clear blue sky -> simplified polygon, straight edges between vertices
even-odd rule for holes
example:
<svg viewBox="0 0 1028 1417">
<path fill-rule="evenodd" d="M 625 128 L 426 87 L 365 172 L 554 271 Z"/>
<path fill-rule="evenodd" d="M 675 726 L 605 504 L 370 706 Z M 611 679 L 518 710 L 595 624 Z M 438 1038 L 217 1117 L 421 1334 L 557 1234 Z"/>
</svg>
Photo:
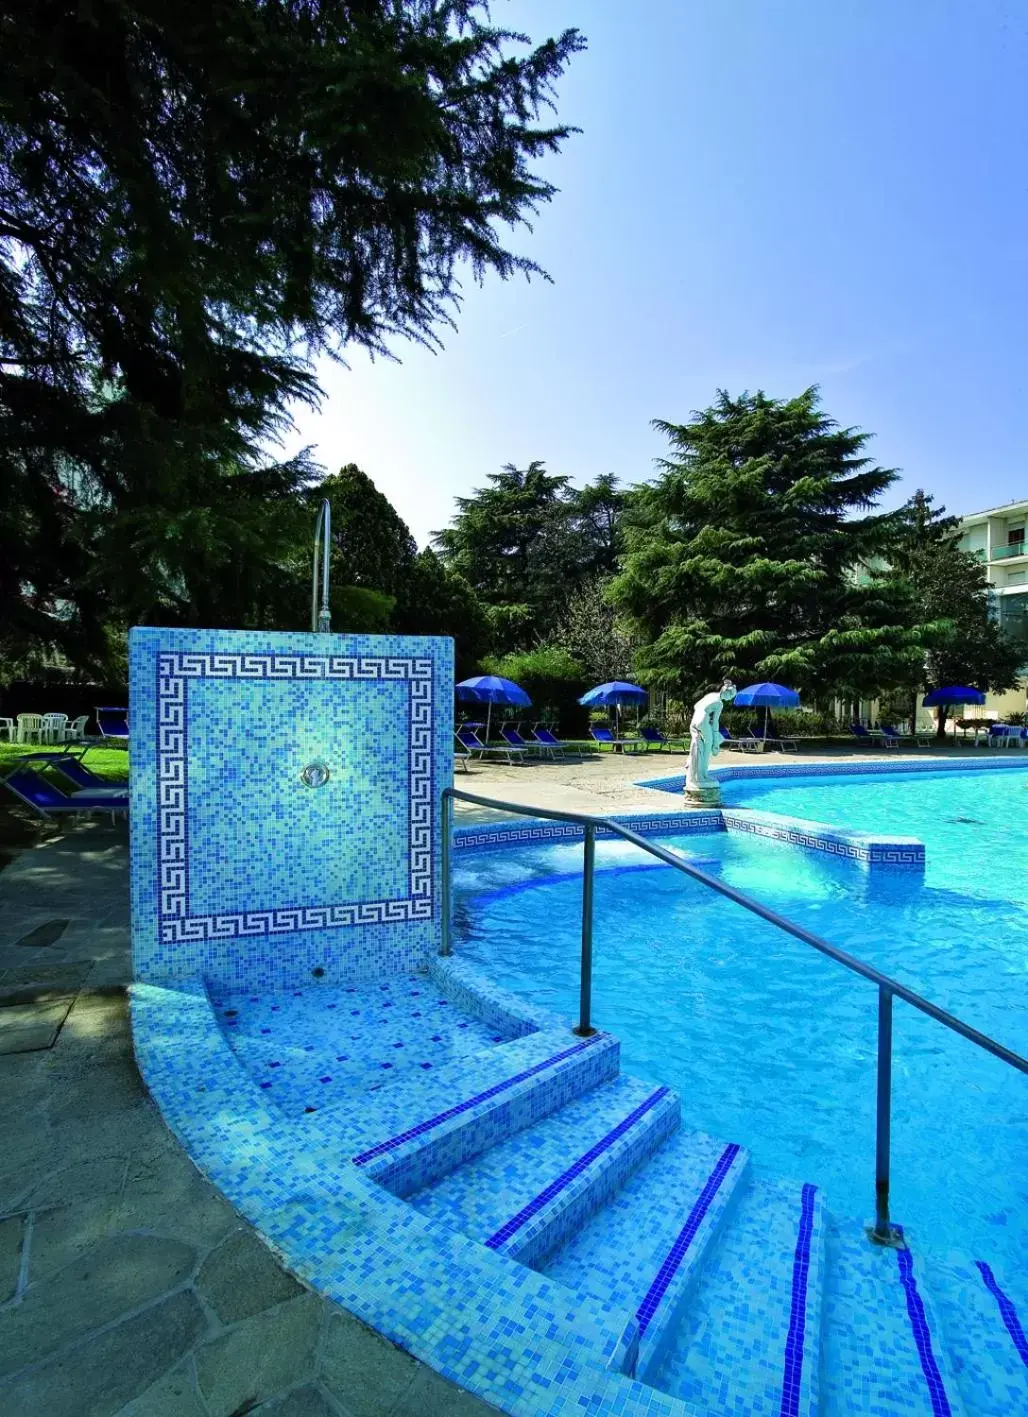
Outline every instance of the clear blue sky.
<svg viewBox="0 0 1028 1417">
<path fill-rule="evenodd" d="M 874 457 L 903 471 L 900 498 L 921 484 L 959 513 L 1028 495 L 1028 0 L 494 0 L 494 20 L 539 38 L 575 24 L 589 40 L 560 87 L 559 117 L 583 129 L 545 169 L 561 190 L 516 244 L 549 271 L 555 281 L 469 283 L 459 325 L 439 355 L 402 345 L 398 366 L 353 354 L 350 370 L 321 365 L 324 407 L 298 420 L 298 433 L 330 471 L 355 460 L 391 499 L 421 542 L 450 517 L 453 501 L 504 463 L 538 460 L 578 481 L 609 470 L 630 483 L 650 476 L 664 446 L 649 420 L 684 421 L 720 387 L 789 396 L 816 382 L 833 417 L 874 432 Z"/>
</svg>

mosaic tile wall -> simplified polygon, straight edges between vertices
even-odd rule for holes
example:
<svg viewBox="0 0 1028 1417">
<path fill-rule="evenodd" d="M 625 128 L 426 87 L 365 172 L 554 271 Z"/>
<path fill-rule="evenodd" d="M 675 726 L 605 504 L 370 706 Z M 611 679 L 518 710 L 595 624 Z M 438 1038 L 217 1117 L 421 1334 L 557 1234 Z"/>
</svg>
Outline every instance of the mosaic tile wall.
<svg viewBox="0 0 1028 1417">
<path fill-rule="evenodd" d="M 225 987 L 281 988 L 317 978 L 334 983 L 416 968 L 438 948 L 439 798 L 452 776 L 452 641 L 445 639 L 140 628 L 130 634 L 131 842 L 134 970 L 139 979 L 170 981 L 201 975 Z"/>
</svg>

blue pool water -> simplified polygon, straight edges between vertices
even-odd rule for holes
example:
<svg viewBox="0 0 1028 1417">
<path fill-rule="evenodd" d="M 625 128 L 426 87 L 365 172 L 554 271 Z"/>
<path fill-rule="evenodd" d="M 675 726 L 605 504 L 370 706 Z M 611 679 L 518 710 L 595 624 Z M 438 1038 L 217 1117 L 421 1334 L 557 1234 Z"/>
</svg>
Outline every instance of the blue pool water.
<svg viewBox="0 0 1028 1417">
<path fill-rule="evenodd" d="M 748 1146 L 759 1174 L 815 1181 L 836 1213 L 865 1219 L 873 1212 L 876 990 L 828 959 L 625 844 L 598 843 L 593 1021 L 621 1037 L 624 1070 L 671 1085 L 681 1094 L 685 1124 Z M 724 880 L 899 979 L 1023 1054 L 1028 1047 L 1028 771 L 731 784 L 727 800 L 855 828 L 919 836 L 927 844 L 927 874 L 877 872 L 777 842 L 730 833 L 683 836 L 668 843 Z M 894 1027 L 893 1212 L 927 1248 L 1013 1257 L 1028 1248 L 1028 1079 L 898 1001 Z M 459 951 L 520 996 L 571 1015 L 577 1006 L 581 846 L 561 845 L 472 855 L 457 865 Z"/>
</svg>

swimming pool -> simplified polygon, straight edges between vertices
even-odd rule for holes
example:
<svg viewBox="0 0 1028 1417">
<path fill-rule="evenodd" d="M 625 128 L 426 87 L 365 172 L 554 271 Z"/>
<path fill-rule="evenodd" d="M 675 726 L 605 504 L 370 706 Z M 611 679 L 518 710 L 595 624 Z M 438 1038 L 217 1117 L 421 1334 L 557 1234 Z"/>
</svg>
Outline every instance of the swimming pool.
<svg viewBox="0 0 1028 1417">
<path fill-rule="evenodd" d="M 594 1020 L 620 1037 L 626 1069 L 678 1091 L 686 1125 L 738 1140 L 750 1148 L 758 1174 L 795 1177 L 821 1186 L 834 1213 L 866 1219 L 873 1210 L 876 990 L 812 950 L 623 843 L 598 843 L 594 956 Z M 684 836 L 670 843 L 717 876 L 914 988 L 1020 1053 L 1028 1046 L 1028 771 L 734 781 L 725 786 L 726 804 L 770 809 L 860 830 L 918 835 L 927 845 L 927 873 L 873 871 L 785 844 L 732 833 Z M 921 1248 L 981 1250 L 1012 1259 L 1028 1245 L 1028 1083 L 1021 1075 L 897 1001 L 894 1038 L 892 1173 L 894 1216 L 916 1233 Z M 581 848 L 567 844 L 467 856 L 456 872 L 458 951 L 525 999 L 571 1014 L 577 998 Z"/>
</svg>

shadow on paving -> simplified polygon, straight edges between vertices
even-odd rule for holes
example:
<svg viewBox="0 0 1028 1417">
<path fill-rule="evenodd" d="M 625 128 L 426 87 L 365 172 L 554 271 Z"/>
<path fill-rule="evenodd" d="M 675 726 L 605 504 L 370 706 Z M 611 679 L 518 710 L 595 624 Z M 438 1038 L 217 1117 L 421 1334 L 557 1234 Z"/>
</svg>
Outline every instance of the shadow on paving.
<svg viewBox="0 0 1028 1417">
<path fill-rule="evenodd" d="M 127 851 L 124 830 L 89 826 L 23 853 L 0 876 L 0 1413 L 21 1417 L 236 1417 L 248 1412 L 288 1417 L 431 1417 L 434 1413 L 469 1417 L 494 1410 L 450 1384 L 294 1278 L 189 1160 L 144 1092 L 132 1058 L 125 984 L 129 974 Z"/>
</svg>

